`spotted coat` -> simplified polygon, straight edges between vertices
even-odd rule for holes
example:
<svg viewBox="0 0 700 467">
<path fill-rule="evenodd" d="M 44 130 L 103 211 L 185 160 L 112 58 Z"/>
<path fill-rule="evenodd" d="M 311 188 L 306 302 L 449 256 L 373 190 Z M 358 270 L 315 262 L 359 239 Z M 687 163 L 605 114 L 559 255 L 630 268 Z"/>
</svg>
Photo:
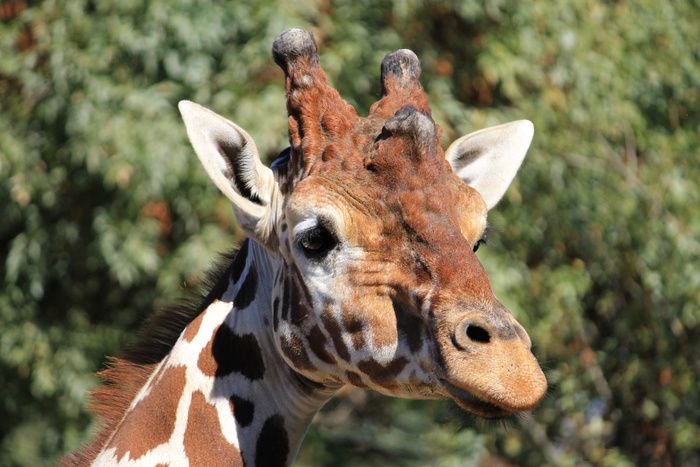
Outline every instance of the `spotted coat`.
<svg viewBox="0 0 700 467">
<path fill-rule="evenodd" d="M 445 154 L 441 147 L 441 130 L 435 123 L 420 81 L 420 64 L 413 51 L 399 50 L 382 61 L 382 97 L 370 110 L 369 117 L 359 117 L 330 85 L 320 65 L 314 37 L 303 30 L 282 32 L 273 45 L 273 58 L 285 73 L 290 146 L 269 169 L 262 164 L 251 137 L 237 125 L 189 101 L 179 104 L 190 139 L 209 176 L 232 203 L 237 222 L 249 235 L 200 305 L 185 312 L 161 312 L 137 346 L 102 374 L 111 384 L 95 393 L 95 407 L 103 420 L 102 430 L 89 446 L 65 459 L 65 463 L 111 465 L 290 465 L 314 414 L 343 385 L 372 389 L 391 396 L 426 399 L 448 397 L 465 409 L 483 417 L 501 417 L 536 407 L 546 391 L 546 380 L 530 349 L 530 337 L 492 293 L 488 277 L 474 253 L 486 233 L 486 212 L 498 202 L 518 170 L 532 138 L 532 125 L 524 120 L 481 131 L 457 140 Z"/>
</svg>

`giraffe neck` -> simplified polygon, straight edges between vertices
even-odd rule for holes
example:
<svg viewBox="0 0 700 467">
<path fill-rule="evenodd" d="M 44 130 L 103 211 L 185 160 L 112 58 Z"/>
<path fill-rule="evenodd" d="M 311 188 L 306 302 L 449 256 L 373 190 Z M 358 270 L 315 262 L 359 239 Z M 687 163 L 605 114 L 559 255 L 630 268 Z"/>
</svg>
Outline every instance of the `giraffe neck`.
<svg viewBox="0 0 700 467">
<path fill-rule="evenodd" d="M 183 332 L 168 355 L 156 367 L 146 383 L 138 392 L 130 407 L 96 459 L 97 463 L 125 464 L 135 460 L 140 464 L 177 463 L 193 465 L 289 465 L 294 459 L 311 419 L 337 388 L 329 388 L 312 382 L 292 370 L 279 355 L 272 333 L 273 311 L 271 293 L 277 272 L 282 267 L 281 260 L 248 238 L 224 277 L 225 284 L 214 288 L 223 291 Z"/>
</svg>

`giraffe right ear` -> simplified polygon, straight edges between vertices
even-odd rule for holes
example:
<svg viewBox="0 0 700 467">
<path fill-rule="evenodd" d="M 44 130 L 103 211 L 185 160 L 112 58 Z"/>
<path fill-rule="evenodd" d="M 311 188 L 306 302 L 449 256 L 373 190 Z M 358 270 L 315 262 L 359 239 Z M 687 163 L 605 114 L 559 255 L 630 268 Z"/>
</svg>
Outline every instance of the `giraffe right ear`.
<svg viewBox="0 0 700 467">
<path fill-rule="evenodd" d="M 225 196 L 232 202 L 237 222 L 241 228 L 265 246 L 270 240 L 271 212 L 272 199 L 277 194 L 277 184 L 272 171 L 261 162 L 255 143 L 249 134 L 240 127 L 210 110 L 190 101 L 181 101 L 178 106 L 185 124 L 189 139 L 197 155 L 209 176 Z"/>
</svg>

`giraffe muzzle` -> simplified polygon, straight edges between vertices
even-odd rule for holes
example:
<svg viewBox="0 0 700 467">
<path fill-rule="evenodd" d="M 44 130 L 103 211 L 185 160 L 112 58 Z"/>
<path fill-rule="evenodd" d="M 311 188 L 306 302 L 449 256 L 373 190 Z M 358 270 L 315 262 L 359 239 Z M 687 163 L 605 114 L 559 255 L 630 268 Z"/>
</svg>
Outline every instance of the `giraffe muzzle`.
<svg viewBox="0 0 700 467">
<path fill-rule="evenodd" d="M 543 398 L 547 388 L 546 379 L 535 357 L 531 351 L 531 340 L 522 327 L 504 308 L 503 311 L 485 316 L 475 313 L 471 313 L 453 326 L 453 331 L 449 344 L 443 347 L 446 369 L 446 376 L 440 378 L 444 391 L 463 408 L 485 418 L 497 418 L 534 408 Z"/>
</svg>

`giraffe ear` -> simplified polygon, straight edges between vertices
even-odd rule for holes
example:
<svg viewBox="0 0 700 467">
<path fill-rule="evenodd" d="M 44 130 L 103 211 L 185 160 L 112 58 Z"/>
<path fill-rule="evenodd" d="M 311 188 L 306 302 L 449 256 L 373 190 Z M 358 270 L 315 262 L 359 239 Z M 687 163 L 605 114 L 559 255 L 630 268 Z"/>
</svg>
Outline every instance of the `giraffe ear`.
<svg viewBox="0 0 700 467">
<path fill-rule="evenodd" d="M 505 124 L 480 130 L 462 137 L 454 142 L 447 150 L 445 156 L 451 165 L 454 172 L 466 183 L 477 190 L 481 195 L 486 203 L 489 210 L 498 203 L 506 191 L 520 167 L 532 140 L 534 133 L 534 125 L 526 119 Z"/>
<path fill-rule="evenodd" d="M 260 161 L 256 145 L 250 135 L 240 127 L 210 110 L 189 101 L 181 101 L 178 106 L 185 124 L 189 139 L 207 173 L 224 195 L 232 202 L 237 222 L 241 228 L 264 244 L 268 242 L 272 198 L 277 194 L 277 186 L 273 172 Z"/>
</svg>

